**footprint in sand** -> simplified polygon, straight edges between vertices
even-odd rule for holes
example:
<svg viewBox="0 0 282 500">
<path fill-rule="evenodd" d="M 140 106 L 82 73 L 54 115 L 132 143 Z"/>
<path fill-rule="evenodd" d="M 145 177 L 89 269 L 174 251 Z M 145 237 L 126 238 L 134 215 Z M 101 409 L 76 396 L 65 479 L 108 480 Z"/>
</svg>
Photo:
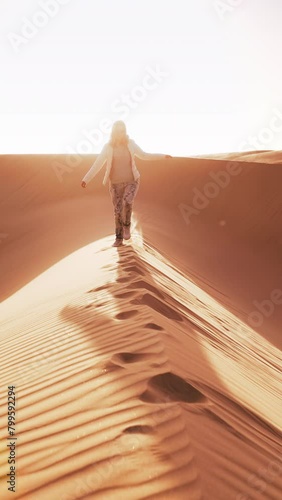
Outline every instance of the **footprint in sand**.
<svg viewBox="0 0 282 500">
<path fill-rule="evenodd" d="M 206 397 L 199 391 L 180 377 L 170 372 L 166 372 L 155 376 L 150 379 L 146 391 L 141 394 L 140 398 L 142 401 L 156 404 L 173 402 L 173 401 L 189 403 L 207 403 L 208 401 Z"/>
<path fill-rule="evenodd" d="M 150 354 L 138 353 L 126 352 L 122 352 L 124 353 L 120 353 L 116 354 L 113 358 L 113 362 L 115 360 L 120 360 L 124 363 L 129 363 L 136 362 L 142 360 L 144 361 L 150 357 Z"/>
<path fill-rule="evenodd" d="M 120 277 L 122 278 L 118 278 L 117 277 L 116 282 L 121 283 L 123 283 L 127 282 L 128 284 L 128 279 L 129 281 L 128 277 Z"/>
<path fill-rule="evenodd" d="M 124 429 L 123 432 L 124 433 L 126 434 L 137 433 L 147 434 L 155 432 L 152 426 L 144 425 L 134 425 L 136 426 L 131 426 Z"/>
<path fill-rule="evenodd" d="M 128 258 L 120 258 L 118 262 L 118 264 L 123 265 L 134 265 L 136 261 L 135 259 L 131 259 L 127 257 Z"/>
<path fill-rule="evenodd" d="M 147 293 L 142 296 L 131 301 L 131 304 L 146 305 L 164 316 L 170 319 L 177 321 L 184 321 L 184 320 L 181 314 L 180 314 L 162 301 L 151 295 L 151 294 Z"/>
<path fill-rule="evenodd" d="M 130 292 L 119 293 L 115 293 L 114 296 L 116 298 L 127 298 L 131 297 L 135 295 L 134 291 L 130 291 Z"/>
<path fill-rule="evenodd" d="M 139 365 L 138 370 L 140 367 L 140 363 L 146 363 L 147 367 L 160 367 L 167 359 L 162 359 L 158 362 L 156 362 L 156 353 L 143 353 L 125 352 L 115 354 L 111 359 L 109 363 L 122 367 L 126 367 L 129 365 L 135 364 Z"/>
<path fill-rule="evenodd" d="M 151 292 L 158 296 L 160 298 L 164 300 L 164 295 L 155 287 L 151 285 L 145 281 L 141 280 L 133 282 L 130 284 L 129 284 L 128 288 L 135 289 L 137 289 L 142 288 Z"/>
<path fill-rule="evenodd" d="M 128 319 L 138 314 L 138 310 L 129 310 L 131 311 L 127 311 L 119 313 L 115 316 L 116 319 L 123 320 Z"/>
<path fill-rule="evenodd" d="M 158 325 L 154 323 L 146 323 L 148 324 L 144 325 L 145 328 L 150 329 L 161 331 L 164 331 L 164 328 L 159 325 Z"/>
<path fill-rule="evenodd" d="M 124 267 L 125 272 L 126 271 L 130 271 L 140 275 L 143 275 L 144 277 L 145 273 L 143 271 L 142 272 L 138 266 L 130 266 L 128 267 Z"/>
</svg>

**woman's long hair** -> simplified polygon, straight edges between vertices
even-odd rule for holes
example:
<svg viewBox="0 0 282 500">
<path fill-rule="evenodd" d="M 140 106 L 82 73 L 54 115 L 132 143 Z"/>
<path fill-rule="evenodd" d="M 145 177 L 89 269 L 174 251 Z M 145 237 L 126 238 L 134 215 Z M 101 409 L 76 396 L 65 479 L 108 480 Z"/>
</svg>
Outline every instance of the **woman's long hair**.
<svg viewBox="0 0 282 500">
<path fill-rule="evenodd" d="M 111 136 L 109 143 L 112 146 L 124 145 L 128 145 L 129 137 L 127 133 L 126 132 L 126 127 L 125 123 L 121 120 L 117 120 L 119 121 L 114 122 L 112 127 Z"/>
</svg>

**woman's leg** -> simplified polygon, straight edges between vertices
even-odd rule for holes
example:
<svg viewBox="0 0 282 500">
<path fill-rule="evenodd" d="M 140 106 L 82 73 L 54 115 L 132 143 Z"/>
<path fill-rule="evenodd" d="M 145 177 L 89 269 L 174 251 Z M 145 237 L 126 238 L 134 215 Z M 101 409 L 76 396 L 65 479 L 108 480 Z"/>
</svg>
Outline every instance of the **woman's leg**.
<svg viewBox="0 0 282 500">
<path fill-rule="evenodd" d="M 140 182 L 140 178 L 135 181 L 136 182 L 126 184 L 124 191 L 123 198 L 124 202 L 123 223 L 126 226 L 130 226 L 131 222 L 131 219 L 133 204 L 135 197 L 139 188 Z"/>
<path fill-rule="evenodd" d="M 124 186 L 121 182 L 121 184 L 111 184 L 109 185 L 109 189 L 114 209 L 115 227 L 116 238 L 119 239 L 123 239 L 123 221 L 122 217 L 123 203 L 123 198 Z"/>
</svg>

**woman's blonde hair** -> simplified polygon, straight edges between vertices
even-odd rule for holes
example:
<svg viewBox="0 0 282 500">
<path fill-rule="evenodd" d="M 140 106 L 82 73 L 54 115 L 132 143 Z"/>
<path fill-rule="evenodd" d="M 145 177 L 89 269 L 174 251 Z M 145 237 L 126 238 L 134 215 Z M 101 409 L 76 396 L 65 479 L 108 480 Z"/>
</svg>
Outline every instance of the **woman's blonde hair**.
<svg viewBox="0 0 282 500">
<path fill-rule="evenodd" d="M 126 132 L 126 127 L 125 123 L 121 120 L 117 120 L 119 121 L 114 122 L 112 128 L 110 140 L 109 142 L 111 146 L 122 145 L 120 144 L 126 145 L 128 144 L 129 138 L 128 134 Z M 119 133 L 122 132 L 121 134 Z"/>
</svg>

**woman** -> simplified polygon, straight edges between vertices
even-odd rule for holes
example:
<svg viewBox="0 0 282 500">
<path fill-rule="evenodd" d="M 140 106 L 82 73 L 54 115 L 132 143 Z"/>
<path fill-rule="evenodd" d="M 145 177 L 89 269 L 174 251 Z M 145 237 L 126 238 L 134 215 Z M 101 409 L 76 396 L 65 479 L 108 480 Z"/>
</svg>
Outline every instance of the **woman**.
<svg viewBox="0 0 282 500">
<path fill-rule="evenodd" d="M 134 158 L 135 155 L 141 159 L 148 160 L 155 160 L 172 157 L 170 155 L 145 153 L 126 133 L 126 126 L 124 122 L 120 120 L 114 123 L 112 127 L 110 142 L 106 143 L 93 165 L 84 177 L 81 184 L 84 189 L 90 181 L 100 170 L 106 161 L 106 172 L 103 181 L 104 186 L 109 178 L 109 190 L 114 208 L 116 240 L 112 246 L 119 246 L 123 244 L 123 238 L 127 240 L 131 237 L 130 231 L 133 202 L 139 188 L 140 182 L 140 174 L 136 166 Z"/>
</svg>

